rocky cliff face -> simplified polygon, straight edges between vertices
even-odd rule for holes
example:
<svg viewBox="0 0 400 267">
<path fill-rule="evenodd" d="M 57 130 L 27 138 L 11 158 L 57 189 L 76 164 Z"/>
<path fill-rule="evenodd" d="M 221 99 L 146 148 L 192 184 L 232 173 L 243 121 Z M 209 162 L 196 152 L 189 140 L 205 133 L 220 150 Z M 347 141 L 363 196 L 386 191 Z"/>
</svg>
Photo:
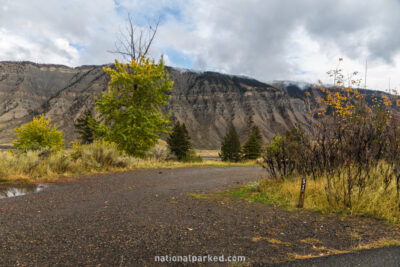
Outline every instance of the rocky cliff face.
<svg viewBox="0 0 400 267">
<path fill-rule="evenodd" d="M 245 141 L 248 131 L 253 124 L 258 125 L 265 139 L 271 138 L 275 133 L 283 131 L 292 127 L 297 123 L 304 125 L 308 125 L 310 121 L 307 114 L 304 99 L 304 92 L 296 87 L 297 96 L 292 96 L 288 93 L 287 88 L 280 85 L 268 85 L 252 79 L 234 76 L 230 76 L 212 72 L 197 73 L 191 72 L 181 72 L 174 70 L 170 70 L 171 76 L 175 82 L 173 95 L 170 106 L 172 111 L 173 119 L 185 122 L 197 147 L 212 148 L 218 147 L 230 124 L 234 124 L 242 140 Z"/>
<path fill-rule="evenodd" d="M 199 73 L 168 68 L 171 78 L 175 81 L 170 104 L 166 109 L 172 112 L 172 120 L 178 120 L 185 123 L 192 138 L 195 147 L 211 149 L 219 148 L 221 140 L 230 124 L 234 124 L 244 142 L 249 129 L 253 124 L 258 125 L 265 140 L 271 138 L 275 133 L 284 131 L 298 124 L 305 126 L 310 125 L 312 120 L 306 108 L 304 91 L 295 86 L 289 86 L 282 84 L 266 84 L 246 77 L 231 76 L 213 72 L 205 72 Z M 27 62 L 0 62 L 0 144 L 10 143 L 13 138 L 13 129 L 17 126 L 30 121 L 34 116 L 43 113 L 53 121 L 63 132 L 68 142 L 76 138 L 73 123 L 85 109 L 92 108 L 96 97 L 100 96 L 102 91 L 106 90 L 108 79 L 101 66 L 85 66 L 74 68 L 58 65 L 44 65 Z"/>
</svg>

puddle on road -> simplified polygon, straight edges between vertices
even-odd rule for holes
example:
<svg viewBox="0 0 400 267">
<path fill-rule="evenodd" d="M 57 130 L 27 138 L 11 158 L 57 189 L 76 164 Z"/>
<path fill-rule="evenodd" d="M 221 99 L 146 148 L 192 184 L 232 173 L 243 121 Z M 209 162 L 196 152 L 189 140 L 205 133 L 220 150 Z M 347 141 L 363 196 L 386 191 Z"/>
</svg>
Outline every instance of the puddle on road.
<svg viewBox="0 0 400 267">
<path fill-rule="evenodd" d="M 10 185 L 4 186 L 6 185 L 0 185 L 0 199 L 14 197 L 20 196 L 24 195 L 38 192 L 44 189 L 46 185 L 42 184 L 25 184 L 23 185 Z"/>
</svg>

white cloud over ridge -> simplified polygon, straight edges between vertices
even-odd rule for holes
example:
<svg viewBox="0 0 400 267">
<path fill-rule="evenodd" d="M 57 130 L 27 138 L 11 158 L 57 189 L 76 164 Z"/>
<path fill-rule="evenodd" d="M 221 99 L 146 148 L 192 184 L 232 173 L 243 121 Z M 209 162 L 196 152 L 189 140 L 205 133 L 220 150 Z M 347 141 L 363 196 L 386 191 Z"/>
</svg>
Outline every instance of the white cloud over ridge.
<svg viewBox="0 0 400 267">
<path fill-rule="evenodd" d="M 391 88 L 400 88 L 400 80 L 398 73 L 400 69 L 400 15 L 400 2 L 395 0 L 339 0 L 335 1 L 307 0 L 298 1 L 286 0 L 221 0 L 217 1 L 205 0 L 158 0 L 139 1 L 131 0 L 87 0 L 83 1 L 39 0 L 0 0 L 0 60 L 29 60 L 41 63 L 56 63 L 74 66 L 85 64 L 103 64 L 112 62 L 115 56 L 106 51 L 112 50 L 119 31 L 123 28 L 128 11 L 135 18 L 139 26 L 145 25 L 147 20 L 160 16 L 161 24 L 152 51 L 154 58 L 164 53 L 168 64 L 179 67 L 218 71 L 249 76 L 265 81 L 281 79 L 314 82 L 320 79 L 329 82 L 325 73 L 335 66 L 339 57 L 343 57 L 347 71 L 359 70 L 363 76 L 365 60 L 368 59 L 368 72 L 367 85 L 372 88 L 385 89 L 391 84 Z"/>
</svg>

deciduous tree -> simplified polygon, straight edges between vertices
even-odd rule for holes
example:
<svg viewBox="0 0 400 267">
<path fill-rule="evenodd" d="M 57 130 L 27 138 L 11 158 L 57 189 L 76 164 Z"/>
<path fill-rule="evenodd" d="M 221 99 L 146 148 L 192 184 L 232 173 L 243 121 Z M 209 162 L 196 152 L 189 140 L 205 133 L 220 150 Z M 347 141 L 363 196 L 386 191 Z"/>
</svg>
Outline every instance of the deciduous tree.
<svg viewBox="0 0 400 267">
<path fill-rule="evenodd" d="M 169 78 L 169 75 L 165 68 L 162 57 L 158 63 L 147 58 L 142 57 L 137 60 L 132 59 L 131 64 L 122 64 L 115 60 L 115 68 L 104 68 L 104 71 L 110 75 L 110 79 L 108 91 L 103 93 L 101 98 L 97 99 L 96 108 L 99 113 L 99 117 L 102 122 L 99 127 L 99 133 L 108 140 L 116 143 L 120 149 L 131 155 L 136 156 L 143 157 L 148 150 L 154 146 L 157 142 L 161 133 L 168 133 L 169 114 L 164 115 L 161 110 L 162 106 L 168 104 L 168 100 L 173 83 Z"/>
<path fill-rule="evenodd" d="M 13 142 L 13 147 L 22 150 L 26 151 L 31 150 L 50 149 L 59 150 L 64 147 L 64 138 L 61 131 L 57 130 L 55 125 L 50 125 L 50 118 L 46 119 L 43 114 L 38 117 L 34 117 L 32 121 L 19 127 L 15 128 L 17 138 Z"/>
</svg>

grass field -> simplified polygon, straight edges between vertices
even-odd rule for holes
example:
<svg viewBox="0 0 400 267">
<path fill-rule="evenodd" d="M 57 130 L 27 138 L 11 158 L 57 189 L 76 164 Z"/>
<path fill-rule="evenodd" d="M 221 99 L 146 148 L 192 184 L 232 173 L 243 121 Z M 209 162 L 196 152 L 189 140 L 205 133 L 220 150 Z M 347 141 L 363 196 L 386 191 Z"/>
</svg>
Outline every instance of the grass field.
<svg viewBox="0 0 400 267">
<path fill-rule="evenodd" d="M 25 153 L 14 151 L 6 151 L 0 152 L 0 183 L 27 182 L 34 182 L 46 180 L 57 180 L 62 177 L 76 177 L 80 175 L 94 173 L 103 173 L 117 171 L 124 171 L 136 169 L 165 168 L 204 167 L 221 167 L 244 166 L 256 166 L 254 161 L 241 162 L 237 163 L 223 162 L 217 159 L 205 159 L 199 162 L 182 162 L 168 159 L 163 148 L 157 148 L 145 159 L 141 159 L 128 156 L 118 151 L 115 145 L 98 142 L 93 144 L 76 146 L 62 151 L 47 153 L 49 151 L 30 151 Z M 212 154 L 207 151 L 207 155 Z"/>
</svg>

